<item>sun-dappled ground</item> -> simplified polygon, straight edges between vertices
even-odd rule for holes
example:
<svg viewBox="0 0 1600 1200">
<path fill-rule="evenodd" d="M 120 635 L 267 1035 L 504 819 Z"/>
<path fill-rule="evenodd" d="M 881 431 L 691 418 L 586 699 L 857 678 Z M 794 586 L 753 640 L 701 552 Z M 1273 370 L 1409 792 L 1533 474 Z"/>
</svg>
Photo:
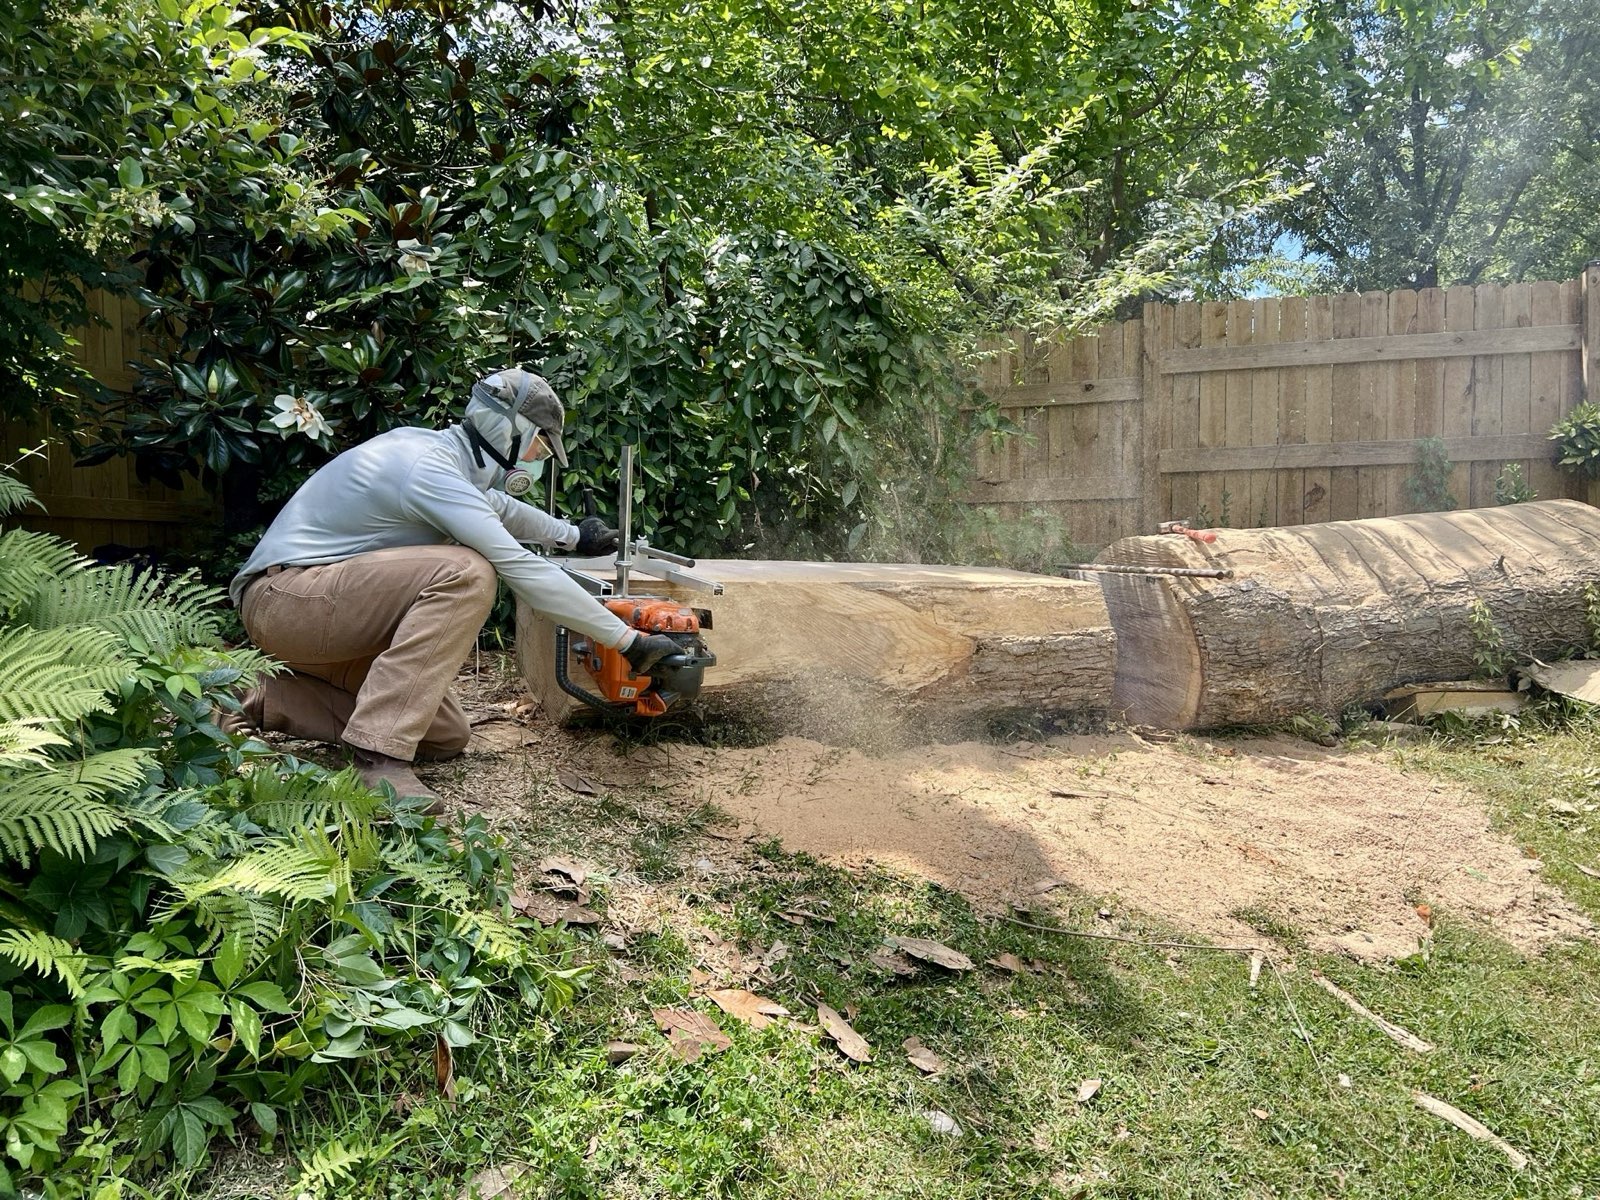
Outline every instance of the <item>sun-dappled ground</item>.
<svg viewBox="0 0 1600 1200">
<path fill-rule="evenodd" d="M 510 842 L 528 912 L 563 911 L 579 922 L 588 976 L 575 1007 L 549 1023 L 507 1006 L 486 1012 L 481 1045 L 458 1053 L 455 1099 L 434 1093 L 429 1063 L 395 1064 L 389 1090 L 343 1099 L 301 1143 L 332 1139 L 369 1149 L 341 1196 L 490 1194 L 550 1197 L 739 1197 L 1600 1196 L 1600 1086 L 1591 1049 L 1600 1033 L 1600 953 L 1584 928 L 1600 911 L 1594 726 L 1487 732 L 1422 744 L 1321 746 L 1287 737 L 1161 739 L 1132 733 L 916 748 L 878 756 L 796 740 L 749 746 L 734 728 L 625 736 L 548 727 L 509 678 L 486 670 L 463 681 L 480 737 L 467 757 L 427 771 L 458 814 L 483 813 Z M 253 1159 L 217 1173 L 211 1196 L 293 1195 L 285 1163 Z M 1416 1106 L 1417 1091 L 1467 1111 L 1530 1160 L 1526 1168 Z M 1318 986 L 1320 974 L 1433 1048 L 1408 1050 Z M 859 1063 L 843 1053 L 834 1014 L 868 1044 Z M 918 937 L 949 949 L 956 970 L 916 956 Z M 1251 957 L 1219 944 L 1260 946 L 1254 981 Z"/>
</svg>

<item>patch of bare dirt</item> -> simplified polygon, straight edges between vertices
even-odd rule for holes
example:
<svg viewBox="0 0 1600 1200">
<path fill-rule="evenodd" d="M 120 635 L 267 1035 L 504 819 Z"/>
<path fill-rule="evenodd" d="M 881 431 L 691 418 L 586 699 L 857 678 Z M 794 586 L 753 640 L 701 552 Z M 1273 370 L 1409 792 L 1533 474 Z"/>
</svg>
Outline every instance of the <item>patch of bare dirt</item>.
<svg viewBox="0 0 1600 1200">
<path fill-rule="evenodd" d="M 743 833 L 777 837 L 788 848 L 842 864 L 868 864 L 920 874 L 992 908 L 1005 908 L 1051 876 L 1092 895 L 1114 895 L 1130 906 L 1221 939 L 1260 940 L 1238 913 L 1266 914 L 1300 932 L 1312 947 L 1373 958 L 1413 953 L 1425 928 L 1413 905 L 1419 902 L 1476 920 L 1524 951 L 1589 930 L 1589 922 L 1540 880 L 1539 865 L 1491 830 L 1482 802 L 1464 791 L 1404 774 L 1371 757 L 1279 738 L 1234 743 L 1221 751 L 1190 739 L 1159 745 L 1121 734 L 1059 738 L 1046 744 L 1009 747 L 971 742 L 872 756 L 793 737 L 751 750 L 668 746 L 636 748 L 624 760 L 604 738 L 576 748 L 570 762 L 615 786 L 643 783 L 664 787 L 684 805 L 714 804 L 737 821 Z"/>
</svg>

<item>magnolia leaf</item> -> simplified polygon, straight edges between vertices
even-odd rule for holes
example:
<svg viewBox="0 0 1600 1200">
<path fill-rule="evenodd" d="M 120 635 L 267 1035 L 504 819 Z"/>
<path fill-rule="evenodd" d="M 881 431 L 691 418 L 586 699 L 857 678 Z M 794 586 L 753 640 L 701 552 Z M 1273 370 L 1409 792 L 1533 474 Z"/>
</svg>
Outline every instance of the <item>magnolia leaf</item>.
<svg viewBox="0 0 1600 1200">
<path fill-rule="evenodd" d="M 835 1010 L 825 1004 L 818 1004 L 817 1009 L 818 1022 L 827 1035 L 832 1038 L 842 1053 L 855 1062 L 864 1063 L 871 1061 L 872 1055 L 870 1044 L 854 1030 L 850 1024 Z"/>
<path fill-rule="evenodd" d="M 917 959 L 935 964 L 953 971 L 968 971 L 975 969 L 975 964 L 967 955 L 929 939 L 900 937 L 891 935 L 885 940 L 892 946 Z"/>
<path fill-rule="evenodd" d="M 905 1039 L 902 1046 L 910 1063 L 924 1073 L 930 1075 L 940 1074 L 946 1069 L 946 1065 L 940 1057 L 922 1043 L 918 1037 L 912 1036 Z"/>
<path fill-rule="evenodd" d="M 659 1028 L 668 1035 L 668 1044 L 672 1052 L 684 1062 L 694 1062 L 704 1053 L 720 1052 L 731 1047 L 732 1042 L 710 1018 L 694 1010 L 680 1009 L 655 1009 L 652 1014 Z"/>
<path fill-rule="evenodd" d="M 791 1015 L 789 1011 L 777 1002 L 744 989 L 726 988 L 707 992 L 708 997 L 724 1011 L 758 1030 L 771 1024 L 771 1018 Z"/>
</svg>

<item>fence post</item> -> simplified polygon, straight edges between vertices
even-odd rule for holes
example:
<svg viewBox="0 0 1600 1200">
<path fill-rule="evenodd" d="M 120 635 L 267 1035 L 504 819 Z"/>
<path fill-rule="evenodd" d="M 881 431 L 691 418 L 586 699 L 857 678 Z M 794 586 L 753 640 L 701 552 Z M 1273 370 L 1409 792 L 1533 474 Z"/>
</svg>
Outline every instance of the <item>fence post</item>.
<svg viewBox="0 0 1600 1200">
<path fill-rule="evenodd" d="M 1600 403 L 1600 260 L 1592 260 L 1585 268 L 1582 276 L 1581 341 L 1582 398 L 1585 402 Z"/>
<path fill-rule="evenodd" d="M 1160 339 L 1159 331 L 1161 303 L 1147 301 L 1142 308 L 1140 387 L 1140 443 L 1138 461 L 1139 522 L 1136 534 L 1153 534 L 1162 518 L 1159 464 L 1159 453 L 1166 406 L 1163 402 L 1159 364 Z"/>
</svg>

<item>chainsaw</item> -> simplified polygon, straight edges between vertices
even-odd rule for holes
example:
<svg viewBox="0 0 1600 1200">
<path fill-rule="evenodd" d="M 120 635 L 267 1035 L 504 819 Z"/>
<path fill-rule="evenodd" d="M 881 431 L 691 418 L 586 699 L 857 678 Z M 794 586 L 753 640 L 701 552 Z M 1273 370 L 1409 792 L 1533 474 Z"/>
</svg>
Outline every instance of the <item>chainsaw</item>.
<svg viewBox="0 0 1600 1200">
<path fill-rule="evenodd" d="M 630 589 L 631 575 L 636 571 L 720 596 L 722 584 L 689 573 L 696 560 L 652 547 L 646 538 L 631 538 L 633 445 L 625 445 L 622 452 L 619 510 L 621 535 L 615 565 L 614 583 L 573 568 L 562 568 L 627 625 L 645 635 L 664 634 L 680 646 L 682 651 L 664 657 L 645 674 L 636 674 L 623 653 L 558 625 L 555 631 L 555 676 L 560 689 L 592 708 L 608 714 L 654 718 L 692 700 L 699 694 L 706 669 L 717 661 L 701 634 L 711 629 L 712 615 L 708 609 L 690 607 L 666 597 L 633 594 Z M 592 491 L 584 488 L 586 516 L 597 515 Z"/>
</svg>

